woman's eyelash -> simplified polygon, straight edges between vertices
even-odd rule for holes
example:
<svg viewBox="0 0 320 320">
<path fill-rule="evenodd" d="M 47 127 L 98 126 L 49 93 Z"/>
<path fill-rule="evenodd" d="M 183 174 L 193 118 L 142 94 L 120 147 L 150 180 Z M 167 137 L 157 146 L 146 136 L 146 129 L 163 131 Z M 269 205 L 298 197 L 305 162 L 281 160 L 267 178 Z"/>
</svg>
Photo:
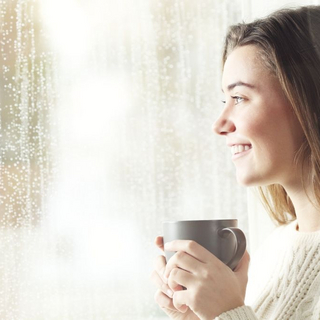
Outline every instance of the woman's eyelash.
<svg viewBox="0 0 320 320">
<path fill-rule="evenodd" d="M 231 96 L 231 98 L 235 100 L 235 104 L 237 104 L 243 101 L 245 99 L 239 96 Z M 221 102 L 225 104 L 226 102 L 226 100 L 221 100 Z"/>
<path fill-rule="evenodd" d="M 237 104 L 243 101 L 245 99 L 239 96 L 231 96 L 231 99 L 232 97 L 235 101 L 235 104 Z"/>
</svg>

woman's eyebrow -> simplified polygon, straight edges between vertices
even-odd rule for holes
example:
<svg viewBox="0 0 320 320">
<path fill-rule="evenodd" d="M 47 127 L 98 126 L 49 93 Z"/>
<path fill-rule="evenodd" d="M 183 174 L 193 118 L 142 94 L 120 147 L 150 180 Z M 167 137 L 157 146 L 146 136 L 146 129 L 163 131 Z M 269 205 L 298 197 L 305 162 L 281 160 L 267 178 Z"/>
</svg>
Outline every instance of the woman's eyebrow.
<svg viewBox="0 0 320 320">
<path fill-rule="evenodd" d="M 240 81 L 237 81 L 237 82 L 230 84 L 227 86 L 227 90 L 229 91 L 233 89 L 238 86 L 245 86 L 249 88 L 254 89 L 255 87 L 254 85 Z M 222 92 L 224 92 L 223 90 L 222 88 Z"/>
</svg>

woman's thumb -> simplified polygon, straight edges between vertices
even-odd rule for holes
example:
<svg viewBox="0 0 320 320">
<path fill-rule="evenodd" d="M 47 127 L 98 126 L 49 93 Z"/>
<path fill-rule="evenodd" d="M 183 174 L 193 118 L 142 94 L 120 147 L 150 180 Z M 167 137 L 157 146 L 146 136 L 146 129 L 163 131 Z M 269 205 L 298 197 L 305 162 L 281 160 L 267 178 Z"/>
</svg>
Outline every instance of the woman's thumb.
<svg viewBox="0 0 320 320">
<path fill-rule="evenodd" d="M 246 250 L 238 265 L 234 271 L 244 292 L 245 295 L 245 292 L 248 280 L 248 271 L 250 260 L 250 256 L 248 252 Z"/>
</svg>

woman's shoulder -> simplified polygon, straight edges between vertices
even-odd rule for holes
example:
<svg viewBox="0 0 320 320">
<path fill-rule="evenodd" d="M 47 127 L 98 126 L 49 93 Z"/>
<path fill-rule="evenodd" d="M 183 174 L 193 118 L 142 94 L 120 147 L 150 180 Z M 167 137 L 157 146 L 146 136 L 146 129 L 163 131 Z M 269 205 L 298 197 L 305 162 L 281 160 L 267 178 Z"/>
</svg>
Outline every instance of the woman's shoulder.
<svg viewBox="0 0 320 320">
<path fill-rule="evenodd" d="M 289 242 L 296 231 L 296 225 L 297 225 L 296 221 L 291 221 L 286 224 L 284 224 L 276 226 L 264 240 L 256 251 L 257 251 L 257 254 L 262 251 L 265 252 L 265 251 L 268 247 L 272 247 L 274 245 L 279 246 L 279 244 L 285 245 L 285 244 Z"/>
<path fill-rule="evenodd" d="M 312 252 L 312 256 L 320 258 L 320 231 L 312 232 L 301 232 L 297 230 L 297 221 L 291 221 L 292 222 L 276 227 L 255 252 L 251 255 L 251 262 L 253 269 L 266 269 L 271 270 L 277 267 L 286 266 L 290 266 L 291 263 L 306 259 Z"/>
<path fill-rule="evenodd" d="M 298 225 L 297 220 L 295 220 L 282 225 L 277 226 L 265 239 L 257 250 L 253 254 L 253 256 L 259 256 L 261 255 L 266 256 L 270 251 L 270 255 L 274 256 L 278 253 L 279 255 L 284 250 L 286 251 L 291 249 L 293 250 L 298 249 L 302 249 L 302 250 L 306 247 L 316 247 L 320 245 L 320 231 L 310 232 L 302 232 L 298 231 Z"/>
</svg>

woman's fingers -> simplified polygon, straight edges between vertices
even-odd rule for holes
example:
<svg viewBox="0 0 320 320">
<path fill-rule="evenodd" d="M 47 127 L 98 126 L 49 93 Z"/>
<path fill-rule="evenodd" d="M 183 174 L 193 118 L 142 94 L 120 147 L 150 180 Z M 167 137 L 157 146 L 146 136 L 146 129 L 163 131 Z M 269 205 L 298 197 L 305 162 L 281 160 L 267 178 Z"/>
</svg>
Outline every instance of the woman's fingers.
<svg viewBox="0 0 320 320">
<path fill-rule="evenodd" d="M 182 251 L 178 251 L 171 257 L 166 266 L 164 276 L 166 278 L 168 278 L 171 272 L 174 268 L 180 268 L 192 273 L 196 272 L 196 271 L 199 267 L 199 261 L 187 253 Z"/>
<path fill-rule="evenodd" d="M 178 310 L 183 313 L 185 313 L 188 309 L 188 302 L 189 294 L 187 290 L 182 290 L 184 291 L 179 291 L 174 293 L 173 300 L 173 306 Z"/>
<path fill-rule="evenodd" d="M 190 285 L 194 282 L 194 275 L 185 270 L 180 269 L 178 268 L 174 268 L 173 270 L 172 268 L 170 275 L 168 279 L 168 285 L 174 292 L 179 291 L 181 291 L 182 287 L 188 289 Z"/>
<path fill-rule="evenodd" d="M 156 246 L 163 251 L 164 251 L 164 247 L 163 238 L 162 236 L 157 236 L 154 242 L 155 242 Z"/>
<path fill-rule="evenodd" d="M 205 262 L 212 254 L 206 249 L 202 246 L 197 243 L 197 242 L 189 240 L 175 240 L 165 244 L 164 249 L 167 251 L 176 251 L 174 252 L 182 251 L 187 253 L 196 259 L 202 262 Z"/>
<path fill-rule="evenodd" d="M 166 268 L 166 260 L 164 256 L 161 255 L 157 257 L 154 262 L 154 269 L 157 273 L 164 283 L 167 283 L 167 277 L 164 276 Z"/>
<path fill-rule="evenodd" d="M 157 304 L 162 308 L 164 308 L 176 311 L 176 309 L 173 304 L 173 300 L 166 295 L 160 290 L 157 290 L 157 291 L 154 298 Z"/>
<path fill-rule="evenodd" d="M 154 270 L 152 273 L 150 278 L 153 283 L 155 284 L 158 289 L 159 290 L 163 293 L 170 298 L 174 297 L 173 296 L 173 292 L 172 291 L 167 284 L 163 282 L 158 273 Z"/>
</svg>

